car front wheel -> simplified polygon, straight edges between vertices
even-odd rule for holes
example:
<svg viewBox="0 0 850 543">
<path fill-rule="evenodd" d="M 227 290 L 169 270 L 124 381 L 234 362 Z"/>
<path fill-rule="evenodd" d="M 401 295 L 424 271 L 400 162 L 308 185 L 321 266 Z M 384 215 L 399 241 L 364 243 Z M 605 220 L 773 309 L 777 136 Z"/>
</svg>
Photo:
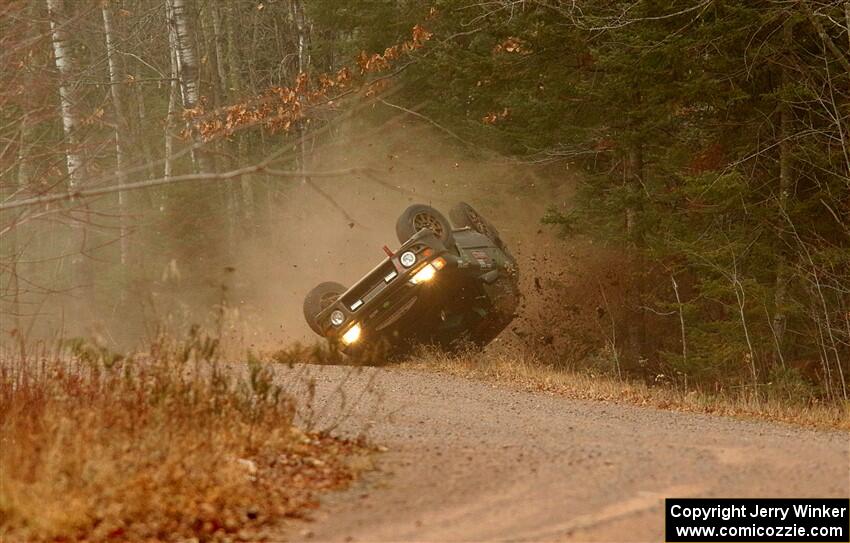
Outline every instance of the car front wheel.
<svg viewBox="0 0 850 543">
<path fill-rule="evenodd" d="M 317 315 L 336 301 L 347 289 L 341 284 L 334 282 L 323 282 L 316 286 L 306 295 L 303 305 L 303 310 L 305 319 L 312 330 L 319 335 L 323 335 L 323 331 L 316 319 Z"/>
</svg>

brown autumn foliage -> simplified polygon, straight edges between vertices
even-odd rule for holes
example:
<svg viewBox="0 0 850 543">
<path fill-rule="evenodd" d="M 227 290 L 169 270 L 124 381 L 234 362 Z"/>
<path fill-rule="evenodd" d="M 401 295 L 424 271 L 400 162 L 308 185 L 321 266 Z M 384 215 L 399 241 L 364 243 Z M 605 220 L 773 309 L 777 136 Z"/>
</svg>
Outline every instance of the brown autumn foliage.
<svg viewBox="0 0 850 543">
<path fill-rule="evenodd" d="M 4 355 L 0 362 L 0 511 L 0 540 L 10 541 L 201 540 L 256 540 L 268 526 L 290 517 L 301 517 L 315 507 L 315 492 L 345 487 L 356 474 L 348 459 L 367 450 L 355 443 L 301 431 L 292 424 L 294 407 L 267 369 L 254 362 L 244 374 L 219 366 L 215 360 L 216 342 L 195 333 L 186 343 L 159 342 L 146 354 L 123 359 L 82 341 L 72 342 L 65 357 L 26 359 Z"/>
<path fill-rule="evenodd" d="M 269 88 L 247 101 L 208 112 L 202 103 L 196 108 L 184 110 L 183 115 L 188 127 L 183 133 L 183 137 L 190 137 L 194 131 L 205 141 L 230 136 L 239 129 L 249 126 L 261 126 L 272 132 L 287 132 L 298 123 L 307 117 L 306 109 L 323 105 L 332 107 L 334 100 L 340 98 L 332 93 L 340 95 L 361 85 L 366 85 L 366 96 L 374 94 L 380 82 L 357 81 L 350 68 L 346 66 L 333 73 L 322 73 L 312 78 L 304 73 L 298 75 L 294 85 Z M 377 74 L 390 70 L 394 62 L 421 48 L 433 35 L 418 24 L 412 28 L 410 39 L 387 48 L 381 53 L 368 54 L 363 50 L 356 59 L 360 78 L 369 74 Z"/>
</svg>

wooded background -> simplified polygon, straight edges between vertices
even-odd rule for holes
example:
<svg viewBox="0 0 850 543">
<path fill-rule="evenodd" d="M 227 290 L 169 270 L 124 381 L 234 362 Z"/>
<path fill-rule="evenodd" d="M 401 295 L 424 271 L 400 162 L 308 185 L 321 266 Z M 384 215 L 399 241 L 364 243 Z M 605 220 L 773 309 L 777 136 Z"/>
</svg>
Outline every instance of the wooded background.
<svg viewBox="0 0 850 543">
<path fill-rule="evenodd" d="M 846 401 L 850 351 L 850 141 L 850 2 L 802 0 L 773 1 L 393 0 L 152 0 L 88 2 L 9 0 L 0 8 L 0 301 L 5 339 L 21 340 L 39 316 L 59 330 L 85 310 L 133 322 L 152 289 L 168 292 L 162 280 L 168 273 L 200 278 L 206 288 L 168 294 L 209 308 L 219 303 L 238 240 L 263 230 L 275 212 L 275 203 L 297 190 L 324 191 L 312 181 L 320 175 L 345 176 L 356 172 L 306 171 L 312 146 L 334 135 L 338 120 L 392 95 L 393 106 L 413 113 L 470 153 L 492 153 L 545 168 L 555 179 L 565 171 L 580 172 L 576 199 L 556 202 L 542 220 L 559 228 L 566 239 L 591 239 L 622 251 L 619 269 L 627 300 L 612 318 L 621 370 L 643 376 L 671 375 L 679 382 L 773 390 L 819 401 Z"/>
</svg>

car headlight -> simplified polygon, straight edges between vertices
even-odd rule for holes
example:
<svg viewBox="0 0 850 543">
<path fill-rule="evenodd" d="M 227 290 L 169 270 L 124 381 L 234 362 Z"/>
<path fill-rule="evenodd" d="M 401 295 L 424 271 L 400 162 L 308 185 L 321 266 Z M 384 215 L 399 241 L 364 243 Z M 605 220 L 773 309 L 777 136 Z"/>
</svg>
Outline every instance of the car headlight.
<svg viewBox="0 0 850 543">
<path fill-rule="evenodd" d="M 402 265 L 406 268 L 410 268 L 412 266 L 416 263 L 416 255 L 411 251 L 405 251 L 400 257 L 400 261 Z"/>
<path fill-rule="evenodd" d="M 433 265 L 429 263 L 423 267 L 410 278 L 409 282 L 415 285 L 427 282 L 432 280 L 436 274 L 437 270 Z"/>
<path fill-rule="evenodd" d="M 345 316 L 342 311 L 338 310 L 334 310 L 330 316 L 330 320 L 333 326 L 339 326 L 345 322 Z"/>
<path fill-rule="evenodd" d="M 342 342 L 346 345 L 350 345 L 354 343 L 359 340 L 362 330 L 359 324 L 355 323 L 343 334 L 341 338 Z"/>
<path fill-rule="evenodd" d="M 430 281 L 433 279 L 437 271 L 442 270 L 446 265 L 446 259 L 439 257 L 424 266 L 411 277 L 409 281 L 412 284 L 416 285 Z"/>
</svg>

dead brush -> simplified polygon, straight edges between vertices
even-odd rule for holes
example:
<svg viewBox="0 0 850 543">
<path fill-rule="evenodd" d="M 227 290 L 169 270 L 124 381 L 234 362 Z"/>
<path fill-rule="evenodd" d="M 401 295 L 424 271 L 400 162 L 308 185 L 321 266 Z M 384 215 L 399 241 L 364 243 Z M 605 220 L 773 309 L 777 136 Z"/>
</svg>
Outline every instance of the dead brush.
<svg viewBox="0 0 850 543">
<path fill-rule="evenodd" d="M 536 350 L 516 345 L 501 345 L 495 344 L 483 350 L 468 347 L 449 353 L 430 347 L 423 347 L 405 364 L 405 368 L 444 372 L 468 378 L 487 380 L 537 391 L 562 395 L 573 399 L 628 404 L 679 411 L 715 414 L 740 418 L 778 421 L 804 426 L 829 429 L 850 430 L 850 405 L 835 405 L 802 400 L 796 401 L 788 397 L 756 399 L 743 388 L 724 391 L 714 391 L 682 386 L 675 383 L 650 384 L 642 381 L 619 378 L 611 369 L 607 372 L 570 369 L 568 365 L 559 366 L 557 360 L 540 356 Z M 597 363 L 599 367 L 614 368 L 613 361 Z"/>
<path fill-rule="evenodd" d="M 246 373 L 224 370 L 216 359 L 217 341 L 194 329 L 185 342 L 158 340 L 146 353 L 128 357 L 116 356 L 80 340 L 64 345 L 60 353 L 27 359 L 0 352 L 0 539 L 7 541 L 58 540 L 106 540 L 255 539 L 259 530 L 285 517 L 300 516 L 314 505 L 314 491 L 342 487 L 355 475 L 344 458 L 360 450 L 355 444 L 299 431 L 293 425 L 294 405 L 274 382 L 268 369 L 253 361 Z"/>
</svg>

